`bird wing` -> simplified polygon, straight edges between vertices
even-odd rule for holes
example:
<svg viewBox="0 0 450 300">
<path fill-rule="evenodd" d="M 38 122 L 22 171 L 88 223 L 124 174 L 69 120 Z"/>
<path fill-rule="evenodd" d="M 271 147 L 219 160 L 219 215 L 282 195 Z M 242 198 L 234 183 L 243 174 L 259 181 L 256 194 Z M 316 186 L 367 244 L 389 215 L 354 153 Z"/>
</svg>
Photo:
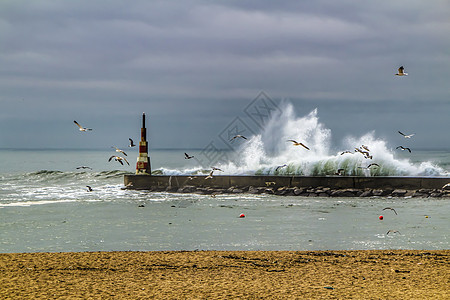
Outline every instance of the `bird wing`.
<svg viewBox="0 0 450 300">
<path fill-rule="evenodd" d="M 74 122 L 80 129 L 84 129 L 83 128 L 78 122 L 74 120 Z"/>
<path fill-rule="evenodd" d="M 402 65 L 398 70 L 399 75 L 400 74 L 403 74 L 404 72 L 404 68 Z"/>
<path fill-rule="evenodd" d="M 293 144 L 298 144 L 297 141 L 293 140 L 287 140 L 289 141 L 295 143 Z"/>
<path fill-rule="evenodd" d="M 248 139 L 244 136 L 240 135 L 241 138 L 246 139 Z"/>
<path fill-rule="evenodd" d="M 398 133 L 404 136 L 406 135 L 400 131 L 398 131 Z"/>
<path fill-rule="evenodd" d="M 124 151 L 119 149 L 119 152 L 123 153 L 126 157 L 127 155 Z"/>
<path fill-rule="evenodd" d="M 308 150 L 310 150 L 307 146 L 302 143 L 299 143 L 299 144 Z"/>
<path fill-rule="evenodd" d="M 122 158 L 124 161 L 125 159 L 125 162 L 129 165 L 130 165 L 128 161 L 127 162 L 126 158 Z"/>
<path fill-rule="evenodd" d="M 113 158 L 117 157 L 113 155 L 114 156 L 111 156 L 108 160 L 109 163 Z"/>
<path fill-rule="evenodd" d="M 409 151 L 409 153 L 411 153 L 411 149 L 409 148 L 403 148 Z"/>
</svg>

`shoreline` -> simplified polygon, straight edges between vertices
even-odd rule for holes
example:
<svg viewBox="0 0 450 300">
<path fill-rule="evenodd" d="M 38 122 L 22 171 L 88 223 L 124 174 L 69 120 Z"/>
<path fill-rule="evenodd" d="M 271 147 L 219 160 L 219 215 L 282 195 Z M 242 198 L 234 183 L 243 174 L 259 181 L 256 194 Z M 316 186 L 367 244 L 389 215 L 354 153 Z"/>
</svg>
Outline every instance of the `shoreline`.
<svg viewBox="0 0 450 300">
<path fill-rule="evenodd" d="M 450 250 L 329 250 L 325 251 L 187 251 L 113 252 L 11 253 L 0 254 L 1 283 L 0 298 L 6 299 L 65 298 L 78 298 L 177 299 L 181 298 L 212 299 L 238 298 L 251 299 L 259 298 L 296 299 L 341 298 L 412 299 L 444 299 L 447 295 L 450 278 Z"/>
</svg>

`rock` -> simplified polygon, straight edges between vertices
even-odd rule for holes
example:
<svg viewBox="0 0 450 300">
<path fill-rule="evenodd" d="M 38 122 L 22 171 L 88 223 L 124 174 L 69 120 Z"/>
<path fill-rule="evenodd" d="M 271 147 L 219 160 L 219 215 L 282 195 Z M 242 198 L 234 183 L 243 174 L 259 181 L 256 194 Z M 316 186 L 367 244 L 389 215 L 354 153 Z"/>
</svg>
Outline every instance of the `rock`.
<svg viewBox="0 0 450 300">
<path fill-rule="evenodd" d="M 430 197 L 441 197 L 442 195 L 442 193 L 438 192 L 434 192 L 430 194 Z"/>
<path fill-rule="evenodd" d="M 333 197 L 352 197 L 356 196 L 354 192 L 349 189 L 343 189 L 345 190 L 338 189 L 340 190 L 336 190 L 332 192 L 331 192 L 330 196 Z"/>
<path fill-rule="evenodd" d="M 265 193 L 270 194 L 274 194 L 274 189 L 272 188 L 265 188 L 264 191 Z"/>
<path fill-rule="evenodd" d="M 287 188 L 285 187 L 282 187 L 278 188 L 275 192 L 276 195 L 285 195 L 287 192 Z"/>
<path fill-rule="evenodd" d="M 364 191 L 358 196 L 361 197 L 368 197 L 372 196 L 372 190 L 366 190 L 368 191 Z"/>
<path fill-rule="evenodd" d="M 294 188 L 293 193 L 295 196 L 302 195 L 300 194 L 304 193 L 304 189 L 300 188 Z"/>
<path fill-rule="evenodd" d="M 427 198 L 428 196 L 428 194 L 426 193 L 420 193 L 419 191 L 415 191 L 412 196 L 414 197 L 423 198 Z"/>
<path fill-rule="evenodd" d="M 394 196 L 398 196 L 401 197 L 405 195 L 407 192 L 406 190 L 402 189 L 396 189 L 391 193 L 393 197 Z"/>
<path fill-rule="evenodd" d="M 261 191 L 256 188 L 252 186 L 251 185 L 248 189 L 248 193 L 253 194 L 259 194 L 260 192 Z"/>
<path fill-rule="evenodd" d="M 236 194 L 239 193 L 243 193 L 244 191 L 242 189 L 236 188 L 232 190 L 232 193 Z"/>
</svg>

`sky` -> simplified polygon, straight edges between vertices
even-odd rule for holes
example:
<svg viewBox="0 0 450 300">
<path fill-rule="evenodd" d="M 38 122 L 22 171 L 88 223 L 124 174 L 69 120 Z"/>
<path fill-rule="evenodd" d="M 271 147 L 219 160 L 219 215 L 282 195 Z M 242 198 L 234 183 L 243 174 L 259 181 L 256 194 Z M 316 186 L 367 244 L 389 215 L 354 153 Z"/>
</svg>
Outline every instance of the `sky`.
<svg viewBox="0 0 450 300">
<path fill-rule="evenodd" d="M 284 102 L 292 103 L 298 116 L 306 115 L 316 108 L 321 123 L 331 131 L 333 141 L 336 145 L 348 135 L 357 136 L 372 131 L 377 137 L 394 142 L 398 137 L 398 130 L 415 134 L 415 147 L 433 149 L 450 149 L 450 2 L 446 0 L 419 1 L 415 0 L 375 1 L 348 0 L 262 1 L 195 1 L 101 0 L 91 1 L 1 0 L 0 5 L 0 148 L 109 148 L 113 145 L 126 146 L 130 137 L 139 140 L 142 111 L 146 113 L 150 148 L 204 149 L 211 141 L 220 141 L 221 134 L 240 122 L 255 133 L 261 124 L 254 120 L 250 111 L 268 103 L 279 108 Z M 85 133 L 77 131 L 74 120 L 94 131 Z M 409 76 L 399 77 L 394 75 L 402 64 Z"/>
</svg>

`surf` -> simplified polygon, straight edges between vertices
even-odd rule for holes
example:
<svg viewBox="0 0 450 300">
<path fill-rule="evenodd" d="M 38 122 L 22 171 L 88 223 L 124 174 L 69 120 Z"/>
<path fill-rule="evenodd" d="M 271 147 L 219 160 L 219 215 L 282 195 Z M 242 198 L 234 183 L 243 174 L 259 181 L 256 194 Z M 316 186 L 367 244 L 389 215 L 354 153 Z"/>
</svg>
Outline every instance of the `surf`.
<svg viewBox="0 0 450 300">
<path fill-rule="evenodd" d="M 231 155 L 229 161 L 218 165 L 224 172 L 216 172 L 216 174 L 233 175 L 281 175 L 320 176 L 335 175 L 339 169 L 343 169 L 343 175 L 352 176 L 446 176 L 445 169 L 429 161 L 413 163 L 408 159 L 398 157 L 395 148 L 390 146 L 388 142 L 376 136 L 375 130 L 358 137 L 350 135 L 344 138 L 340 145 L 332 145 L 332 131 L 320 122 L 316 108 L 304 116 L 297 116 L 291 102 L 282 103 L 280 108 L 281 112 L 272 116 L 260 133 L 250 137 Z M 207 174 L 211 169 L 200 166 L 177 170 L 164 168 L 158 170 L 158 174 L 171 175 L 188 175 Z M 300 146 L 295 146 L 288 140 L 294 140 L 302 143 L 307 146 L 310 150 Z M 369 153 L 371 158 L 368 158 L 356 149 Z M 365 168 L 371 164 L 376 164 L 380 167 Z M 363 144 L 369 151 L 362 148 Z"/>
</svg>

